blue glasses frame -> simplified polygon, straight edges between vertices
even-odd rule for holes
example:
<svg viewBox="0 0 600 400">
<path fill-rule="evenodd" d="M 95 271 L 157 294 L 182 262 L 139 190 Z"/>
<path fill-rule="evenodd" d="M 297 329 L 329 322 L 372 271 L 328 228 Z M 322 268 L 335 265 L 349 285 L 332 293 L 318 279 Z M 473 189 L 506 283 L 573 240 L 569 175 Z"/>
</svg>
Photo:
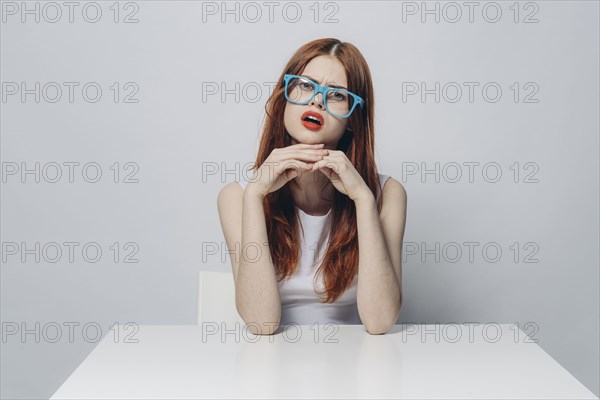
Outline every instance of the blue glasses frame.
<svg viewBox="0 0 600 400">
<path fill-rule="evenodd" d="M 326 110 L 331 114 L 337 117 L 342 118 L 346 118 L 350 116 L 358 104 L 362 107 L 366 102 L 359 96 L 355 94 L 344 89 L 338 88 L 333 88 L 322 86 L 315 82 L 303 76 L 288 74 L 284 75 L 285 88 L 284 92 L 286 100 L 291 102 L 295 104 L 308 104 L 317 94 L 322 93 L 323 100 Z M 287 94 L 288 88 L 288 82 L 293 78 L 300 78 L 305 80 L 313 84 L 316 88 L 315 93 L 305 102 L 300 102 L 294 101 L 289 98 Z M 341 115 L 334 113 L 330 111 L 327 105 L 327 93 L 330 91 L 334 91 L 346 93 L 354 98 L 354 101 L 352 107 L 346 115 Z"/>
</svg>

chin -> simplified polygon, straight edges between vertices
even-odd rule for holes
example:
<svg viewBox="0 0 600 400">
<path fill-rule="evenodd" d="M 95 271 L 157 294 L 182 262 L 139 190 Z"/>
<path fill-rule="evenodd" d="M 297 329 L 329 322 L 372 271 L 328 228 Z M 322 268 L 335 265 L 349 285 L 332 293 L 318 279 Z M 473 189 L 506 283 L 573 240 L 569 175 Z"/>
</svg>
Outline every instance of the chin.
<svg viewBox="0 0 600 400">
<path fill-rule="evenodd" d="M 317 132 L 307 131 L 305 132 L 298 132 L 293 135 L 289 134 L 293 141 L 304 144 L 314 144 L 323 143 L 323 136 Z"/>
<path fill-rule="evenodd" d="M 294 140 L 299 143 L 306 144 L 315 144 L 324 143 L 326 147 L 330 144 L 335 143 L 342 137 L 344 132 L 340 133 L 337 138 L 335 134 L 326 128 L 322 128 L 321 130 L 317 131 L 313 131 L 308 129 L 302 125 L 297 125 L 293 130 L 293 134 L 289 133 L 292 131 L 287 130 L 289 136 Z"/>
</svg>

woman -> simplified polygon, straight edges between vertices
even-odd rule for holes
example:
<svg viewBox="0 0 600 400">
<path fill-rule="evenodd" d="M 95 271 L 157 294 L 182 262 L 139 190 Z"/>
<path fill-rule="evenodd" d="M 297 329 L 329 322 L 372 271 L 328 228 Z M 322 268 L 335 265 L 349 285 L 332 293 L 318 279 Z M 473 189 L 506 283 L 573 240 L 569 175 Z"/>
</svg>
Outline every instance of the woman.
<svg viewBox="0 0 600 400">
<path fill-rule="evenodd" d="M 296 51 L 287 65 L 266 105 L 267 117 L 252 177 L 249 182 L 230 182 L 218 194 L 218 207 L 222 228 L 231 256 L 236 293 L 236 308 L 249 329 L 253 334 L 273 334 L 280 325 L 293 323 L 310 325 L 317 323 L 363 324 L 370 334 L 380 334 L 391 330 L 398 317 L 402 303 L 401 250 L 404 233 L 407 197 L 402 184 L 393 178 L 378 174 L 374 159 L 373 90 L 369 68 L 361 53 L 352 44 L 331 38 L 309 42 Z"/>
</svg>

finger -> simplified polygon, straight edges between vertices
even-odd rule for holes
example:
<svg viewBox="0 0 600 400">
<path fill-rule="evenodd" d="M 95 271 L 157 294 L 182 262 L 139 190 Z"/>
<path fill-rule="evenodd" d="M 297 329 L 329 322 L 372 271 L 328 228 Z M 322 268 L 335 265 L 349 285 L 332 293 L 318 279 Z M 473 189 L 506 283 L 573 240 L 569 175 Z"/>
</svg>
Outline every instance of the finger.
<svg viewBox="0 0 600 400">
<path fill-rule="evenodd" d="M 310 171 L 312 167 L 312 164 L 302 163 L 301 164 L 295 163 L 289 168 L 285 169 L 282 174 L 285 176 L 286 182 L 299 176 L 302 171 Z"/>
<path fill-rule="evenodd" d="M 332 179 L 333 179 L 334 174 L 332 170 L 332 169 L 325 165 L 322 165 L 322 164 L 318 166 L 313 166 L 312 172 L 313 171 L 318 171 L 322 173 L 328 178 L 331 180 Z"/>
<path fill-rule="evenodd" d="M 294 169 L 288 169 L 290 170 L 286 170 L 283 175 L 284 175 L 286 182 L 291 180 L 297 177 L 298 175 L 298 171 Z"/>
<path fill-rule="evenodd" d="M 298 143 L 294 145 L 287 146 L 287 148 L 295 148 L 293 147 L 304 148 L 323 147 L 324 145 L 324 143 L 312 144 L 302 143 Z"/>
<path fill-rule="evenodd" d="M 285 162 L 289 160 L 314 161 L 312 162 L 317 161 L 322 159 L 326 154 L 327 150 L 317 150 L 313 149 L 311 150 L 308 149 L 304 150 L 287 151 L 275 157 L 274 161 Z"/>
<path fill-rule="evenodd" d="M 306 150 L 299 150 L 292 153 L 291 156 L 297 157 L 298 158 L 302 158 L 304 157 L 312 159 L 317 159 L 319 160 L 326 156 L 328 152 L 325 150 L 308 149 Z"/>
<path fill-rule="evenodd" d="M 295 160 L 288 160 L 288 162 L 282 163 L 281 163 L 275 167 L 275 171 L 277 175 L 280 175 L 285 172 L 291 170 L 303 169 L 304 170 L 309 170 L 311 169 L 311 165 L 307 163 L 301 161 Z"/>
<path fill-rule="evenodd" d="M 320 160 L 315 163 L 316 164 L 318 164 L 320 166 L 325 166 L 333 169 L 337 169 L 338 165 L 336 160 L 331 158 L 331 157 L 326 155 Z"/>
</svg>

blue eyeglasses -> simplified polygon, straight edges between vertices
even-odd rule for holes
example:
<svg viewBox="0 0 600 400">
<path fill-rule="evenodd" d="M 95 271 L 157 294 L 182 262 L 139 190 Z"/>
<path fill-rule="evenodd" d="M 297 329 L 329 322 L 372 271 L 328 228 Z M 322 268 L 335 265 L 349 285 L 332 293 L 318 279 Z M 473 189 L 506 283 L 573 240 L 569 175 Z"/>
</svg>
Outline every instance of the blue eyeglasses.
<svg viewBox="0 0 600 400">
<path fill-rule="evenodd" d="M 305 77 L 297 75 L 284 74 L 285 90 L 285 99 L 295 104 L 308 104 L 318 93 L 322 93 L 325 109 L 335 117 L 346 118 L 350 116 L 358 103 L 362 108 L 365 103 L 361 97 L 353 93 L 341 88 L 333 88 L 320 85 Z"/>
</svg>

